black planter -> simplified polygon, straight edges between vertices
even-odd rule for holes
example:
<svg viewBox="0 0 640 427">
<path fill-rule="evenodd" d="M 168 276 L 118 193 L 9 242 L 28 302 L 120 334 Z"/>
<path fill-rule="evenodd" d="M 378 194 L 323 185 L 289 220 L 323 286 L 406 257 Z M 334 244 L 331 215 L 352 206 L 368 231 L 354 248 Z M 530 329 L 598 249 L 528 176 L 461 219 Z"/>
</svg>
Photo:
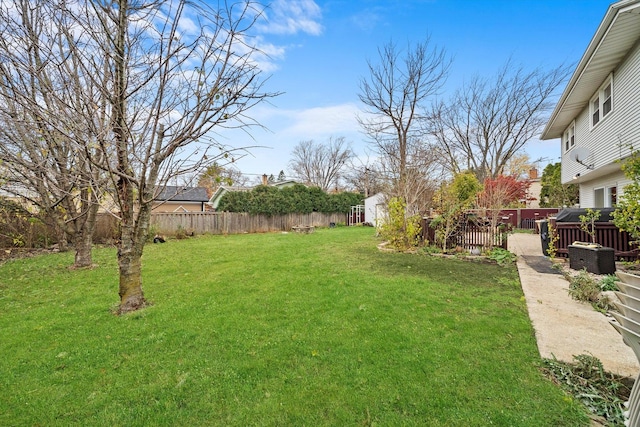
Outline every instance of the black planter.
<svg viewBox="0 0 640 427">
<path fill-rule="evenodd" d="M 570 268 L 577 270 L 585 269 L 591 273 L 600 275 L 611 274 L 615 273 L 616 268 L 615 263 L 615 254 L 614 249 L 605 247 L 582 244 L 575 244 L 568 246 L 569 259 L 570 263 Z"/>
</svg>

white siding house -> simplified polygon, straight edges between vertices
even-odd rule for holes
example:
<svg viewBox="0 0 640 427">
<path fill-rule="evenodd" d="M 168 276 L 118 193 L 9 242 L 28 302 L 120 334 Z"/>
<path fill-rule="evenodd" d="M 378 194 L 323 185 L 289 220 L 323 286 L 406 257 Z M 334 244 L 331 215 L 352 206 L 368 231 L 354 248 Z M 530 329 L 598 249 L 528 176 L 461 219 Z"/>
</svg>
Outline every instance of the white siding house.
<svg viewBox="0 0 640 427">
<path fill-rule="evenodd" d="M 628 182 L 621 171 L 620 161 L 630 154 L 631 148 L 640 150 L 640 0 L 624 0 L 611 4 L 560 98 L 541 136 L 543 140 L 560 138 L 562 157 L 561 177 L 562 183 L 577 183 L 580 188 L 580 207 L 589 208 L 612 207 Z"/>
</svg>

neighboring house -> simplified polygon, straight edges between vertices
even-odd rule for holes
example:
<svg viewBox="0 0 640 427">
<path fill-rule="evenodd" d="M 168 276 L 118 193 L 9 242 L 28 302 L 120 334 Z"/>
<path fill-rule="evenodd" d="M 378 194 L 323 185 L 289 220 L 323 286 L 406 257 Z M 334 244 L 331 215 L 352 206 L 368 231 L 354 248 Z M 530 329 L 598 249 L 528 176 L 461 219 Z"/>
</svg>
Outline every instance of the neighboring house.
<svg viewBox="0 0 640 427">
<path fill-rule="evenodd" d="M 193 187 L 171 186 L 167 186 L 155 197 L 152 209 L 153 213 L 180 212 L 204 212 L 209 199 L 205 187 Z"/>
<path fill-rule="evenodd" d="M 364 199 L 364 205 L 365 207 L 364 222 L 368 223 L 378 228 L 384 220 L 386 216 L 386 210 L 385 197 L 383 193 L 378 193 Z"/>
<path fill-rule="evenodd" d="M 528 180 L 530 184 L 527 190 L 525 205 L 526 208 L 539 208 L 540 197 L 541 189 L 541 178 L 539 177 L 537 168 L 531 168 L 529 171 L 529 175 Z"/>
<path fill-rule="evenodd" d="M 234 192 L 243 191 L 243 192 L 250 191 L 254 188 L 252 187 L 238 186 L 226 186 L 222 185 L 216 189 L 212 196 L 208 201 L 208 205 L 212 207 L 216 211 L 221 199 L 226 193 L 230 192 Z"/>
<path fill-rule="evenodd" d="M 563 184 L 574 183 L 580 185 L 580 207 L 597 208 L 612 207 L 629 182 L 622 172 L 619 161 L 630 155 L 632 144 L 634 149 L 640 149 L 640 0 L 624 0 L 611 4 L 558 102 L 541 136 L 543 140 L 560 138 L 562 146 L 561 179 Z"/>
<path fill-rule="evenodd" d="M 293 180 L 286 180 L 282 181 L 278 181 L 268 185 L 279 188 L 284 188 L 291 187 L 296 184 L 297 184 L 297 182 Z"/>
<path fill-rule="evenodd" d="M 23 190 L 15 185 L 4 184 L 0 189 L 0 198 L 2 198 L 16 203 L 25 207 L 31 204 L 23 197 L 16 194 L 23 194 L 27 190 Z"/>
</svg>

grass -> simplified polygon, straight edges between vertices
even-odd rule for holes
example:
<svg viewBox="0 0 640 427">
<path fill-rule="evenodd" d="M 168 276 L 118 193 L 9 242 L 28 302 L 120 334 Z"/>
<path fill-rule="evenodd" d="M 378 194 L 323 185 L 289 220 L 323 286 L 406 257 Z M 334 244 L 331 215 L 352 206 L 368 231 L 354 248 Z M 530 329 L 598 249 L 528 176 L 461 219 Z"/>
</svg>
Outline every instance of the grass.
<svg viewBox="0 0 640 427">
<path fill-rule="evenodd" d="M 146 247 L 144 259 L 144 294 L 155 305 L 119 318 L 111 313 L 117 301 L 117 273 L 114 249 L 105 248 L 94 251 L 98 269 L 71 271 L 72 254 L 57 254 L 7 262 L 0 266 L 0 425 L 84 425 L 338 426 L 487 426 L 588 426 L 585 410 L 544 377 L 515 268 L 432 257 L 378 252 L 371 228 L 321 229 L 310 235 L 282 234 L 207 236 Z"/>
</svg>

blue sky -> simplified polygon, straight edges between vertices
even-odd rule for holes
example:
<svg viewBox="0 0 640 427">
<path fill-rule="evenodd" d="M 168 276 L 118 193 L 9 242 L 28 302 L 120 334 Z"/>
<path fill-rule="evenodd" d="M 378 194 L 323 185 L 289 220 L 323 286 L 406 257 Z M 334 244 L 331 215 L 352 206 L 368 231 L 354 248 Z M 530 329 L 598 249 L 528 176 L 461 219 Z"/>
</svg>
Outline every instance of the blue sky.
<svg viewBox="0 0 640 427">
<path fill-rule="evenodd" d="M 356 120 L 356 115 L 363 107 L 358 98 L 360 78 L 367 77 L 367 60 L 378 61 L 377 49 L 392 39 L 400 48 L 430 38 L 431 45 L 444 48 L 453 59 L 448 79 L 440 95 L 445 98 L 475 75 L 491 77 L 509 60 L 528 69 L 556 67 L 563 63 L 574 64 L 579 60 L 595 32 L 611 1 L 607 0 L 422 0 L 274 0 L 267 11 L 267 21 L 259 24 L 259 40 L 270 48 L 271 62 L 266 65 L 265 75 L 271 75 L 264 89 L 285 93 L 250 111 L 250 115 L 267 128 L 250 130 L 253 138 L 243 134 L 224 135 L 227 139 L 222 142 L 235 146 L 262 146 L 251 150 L 251 154 L 237 161 L 236 168 L 247 174 L 277 174 L 281 170 L 287 171 L 292 149 L 298 142 L 311 139 L 321 143 L 332 137 L 345 137 L 357 154 L 364 157 L 370 150 Z M 560 142 L 532 140 L 525 148 L 532 160 L 543 157 L 558 161 L 560 154 Z"/>
</svg>

